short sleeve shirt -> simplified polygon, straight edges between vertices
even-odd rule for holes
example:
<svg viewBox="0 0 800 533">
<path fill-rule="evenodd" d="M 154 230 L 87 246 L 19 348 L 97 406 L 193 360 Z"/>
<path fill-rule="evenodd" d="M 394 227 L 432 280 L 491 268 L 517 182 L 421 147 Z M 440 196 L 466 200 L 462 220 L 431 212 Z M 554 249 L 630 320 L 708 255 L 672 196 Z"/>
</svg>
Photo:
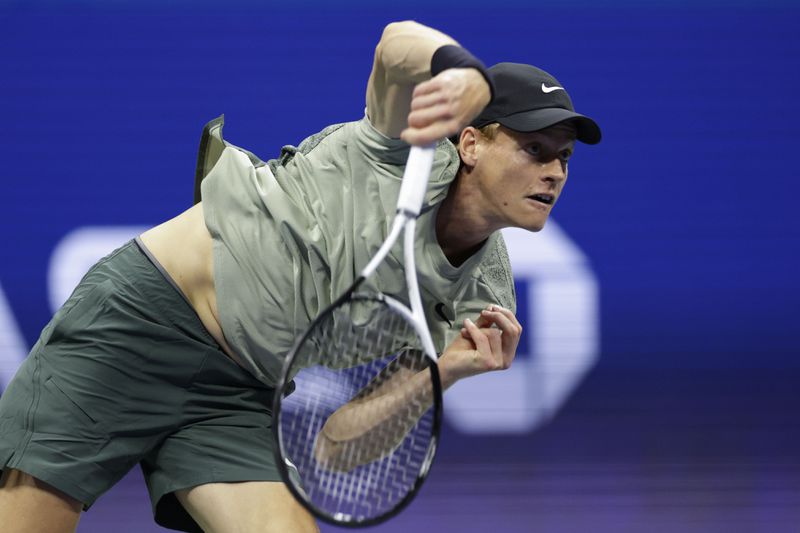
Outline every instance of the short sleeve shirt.
<svg viewBox="0 0 800 533">
<path fill-rule="evenodd" d="M 226 340 L 248 370 L 267 385 L 275 385 L 286 354 L 311 321 L 354 282 L 358 275 L 385 240 L 395 214 L 397 197 L 410 145 L 383 135 L 365 118 L 357 122 L 333 125 L 303 141 L 298 147 L 284 147 L 279 158 L 263 163 L 244 150 L 229 144 L 202 183 L 202 197 L 206 224 L 214 241 L 214 276 L 219 317 Z M 444 139 L 437 146 L 429 185 L 417 226 L 415 250 L 421 296 L 436 350 L 440 352 L 458 332 L 463 318 L 476 318 L 480 310 L 493 303 L 515 310 L 513 279 L 501 234 L 495 232 L 472 257 L 457 267 L 450 264 L 437 242 L 435 224 L 438 209 L 459 169 L 459 158 L 454 146 Z M 401 242 L 397 244 L 369 282 L 383 293 L 405 295 Z"/>
</svg>

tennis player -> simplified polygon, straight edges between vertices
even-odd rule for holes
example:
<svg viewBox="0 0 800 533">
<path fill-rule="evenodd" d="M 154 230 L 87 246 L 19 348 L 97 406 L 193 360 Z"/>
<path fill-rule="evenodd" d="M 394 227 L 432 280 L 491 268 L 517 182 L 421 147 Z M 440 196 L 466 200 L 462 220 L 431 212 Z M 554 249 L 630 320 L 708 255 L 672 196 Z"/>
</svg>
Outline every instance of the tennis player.
<svg viewBox="0 0 800 533">
<path fill-rule="evenodd" d="M 248 152 L 228 146 L 202 184 L 202 202 L 103 258 L 89 272 L 48 325 L 0 400 L 0 522 L 5 533 L 74 531 L 81 513 L 137 464 L 141 464 L 158 524 L 181 531 L 317 532 L 316 521 L 290 496 L 273 463 L 270 409 L 275 376 L 296 335 L 348 285 L 385 237 L 410 144 L 438 143 L 430 185 L 417 228 L 417 257 L 421 288 L 445 386 L 472 375 L 510 367 L 522 330 L 515 316 L 513 281 L 500 231 L 504 226 L 540 231 L 562 190 L 576 139 L 592 145 L 601 139 L 594 121 L 576 113 L 564 87 L 550 75 L 530 65 L 503 63 L 488 69 L 449 36 L 411 21 L 387 25 L 377 46 L 366 97 L 366 116 L 359 121 L 331 126 L 265 164 Z M 376 273 L 384 293 L 403 282 L 403 273 L 387 269 Z"/>
</svg>

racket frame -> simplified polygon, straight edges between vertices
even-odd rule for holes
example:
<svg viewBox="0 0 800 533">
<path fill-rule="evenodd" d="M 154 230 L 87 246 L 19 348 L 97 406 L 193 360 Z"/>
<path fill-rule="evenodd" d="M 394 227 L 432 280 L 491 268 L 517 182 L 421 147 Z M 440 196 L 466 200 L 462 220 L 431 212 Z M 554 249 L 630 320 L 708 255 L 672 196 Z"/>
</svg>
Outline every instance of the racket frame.
<svg viewBox="0 0 800 533">
<path fill-rule="evenodd" d="M 431 436 L 423 463 L 410 490 L 405 495 L 390 511 L 374 517 L 359 519 L 345 513 L 330 514 L 314 505 L 304 490 L 293 481 L 290 469 L 298 470 L 285 455 L 281 437 L 281 405 L 284 398 L 283 391 L 290 382 L 286 371 L 282 372 L 274 394 L 272 428 L 275 441 L 275 457 L 277 467 L 282 478 L 297 501 L 316 517 L 327 523 L 340 527 L 357 528 L 373 526 L 386 521 L 400 513 L 415 497 L 429 473 L 439 442 L 443 409 L 441 380 L 437 362 L 426 355 L 430 362 L 427 369 L 430 373 L 433 394 Z M 316 323 L 325 318 L 329 310 L 348 300 L 363 300 L 370 299 L 382 301 L 395 311 L 403 315 L 407 320 L 413 316 L 405 305 L 392 297 L 379 293 L 366 295 L 354 294 L 358 287 L 366 278 L 360 278 L 348 290 L 319 315 L 300 339 L 296 346 L 300 347 L 313 330 Z M 417 332 L 417 323 L 410 321 Z M 298 352 L 293 349 L 292 357 Z"/>
</svg>

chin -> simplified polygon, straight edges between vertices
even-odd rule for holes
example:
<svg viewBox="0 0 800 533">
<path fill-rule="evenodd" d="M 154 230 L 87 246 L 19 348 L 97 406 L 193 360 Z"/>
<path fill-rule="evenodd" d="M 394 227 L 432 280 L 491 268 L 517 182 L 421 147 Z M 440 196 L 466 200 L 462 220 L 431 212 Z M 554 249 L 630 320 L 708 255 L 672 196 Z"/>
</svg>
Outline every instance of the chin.
<svg viewBox="0 0 800 533">
<path fill-rule="evenodd" d="M 541 231 L 544 227 L 546 222 L 546 218 L 545 220 L 527 222 L 527 224 L 519 226 L 524 229 L 531 232 L 537 232 Z"/>
</svg>

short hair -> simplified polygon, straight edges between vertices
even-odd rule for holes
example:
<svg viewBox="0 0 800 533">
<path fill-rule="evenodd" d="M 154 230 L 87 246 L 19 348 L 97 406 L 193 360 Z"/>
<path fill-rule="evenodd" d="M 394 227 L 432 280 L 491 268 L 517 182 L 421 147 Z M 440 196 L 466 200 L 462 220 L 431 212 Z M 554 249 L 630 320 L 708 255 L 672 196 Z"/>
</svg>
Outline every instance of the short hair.
<svg viewBox="0 0 800 533">
<path fill-rule="evenodd" d="M 497 132 L 499 129 L 500 125 L 498 122 L 494 122 L 483 126 L 478 129 L 483 137 L 490 141 L 492 141 L 496 138 Z"/>
<path fill-rule="evenodd" d="M 499 130 L 500 124 L 495 122 L 476 128 L 481 134 L 484 137 L 489 141 L 493 141 L 496 137 L 497 131 Z M 460 131 L 459 133 L 450 138 L 451 142 L 457 146 L 460 141 Z"/>
</svg>

